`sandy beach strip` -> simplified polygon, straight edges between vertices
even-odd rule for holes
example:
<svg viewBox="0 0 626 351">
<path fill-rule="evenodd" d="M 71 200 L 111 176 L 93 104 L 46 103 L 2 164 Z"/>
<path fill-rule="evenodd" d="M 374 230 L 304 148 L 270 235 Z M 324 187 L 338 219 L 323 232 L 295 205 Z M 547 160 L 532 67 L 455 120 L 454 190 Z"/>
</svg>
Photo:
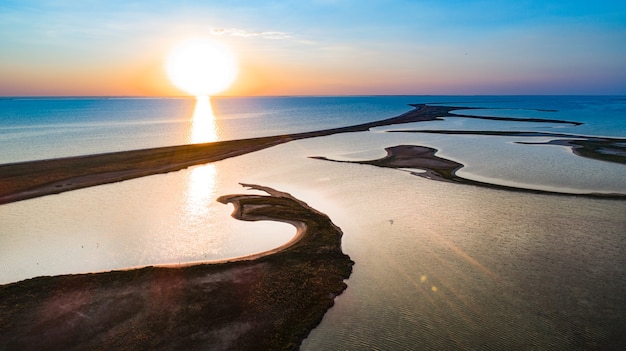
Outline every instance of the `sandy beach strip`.
<svg viewBox="0 0 626 351">
<path fill-rule="evenodd" d="M 414 109 L 395 117 L 356 125 L 315 131 L 267 137 L 237 140 L 136 150 L 23 162 L 0 165 L 0 204 L 8 203 L 104 184 L 156 174 L 176 171 L 195 165 L 212 162 L 260 150 L 294 140 L 325 136 L 341 133 L 366 131 L 371 128 L 406 123 L 437 120 L 447 117 L 457 117 L 532 122 L 577 124 L 577 122 L 529 118 L 476 117 L 449 113 L 455 110 L 466 110 L 478 108 L 450 106 L 433 106 L 425 104 L 414 104 Z"/>
<path fill-rule="evenodd" d="M 441 107 L 420 106 L 413 110 L 393 118 L 359 125 L 309 132 L 285 135 L 237 140 L 136 150 L 23 162 L 0 165 L 0 204 L 8 203 L 104 184 L 156 174 L 176 171 L 195 165 L 208 163 L 256 151 L 294 140 L 328 135 L 346 132 L 365 131 L 372 127 L 410 121 L 435 119 L 437 115 L 447 113 L 451 108 Z"/>
<path fill-rule="evenodd" d="M 194 165 L 212 162 L 267 148 L 291 140 L 285 137 L 277 136 L 276 137 L 260 138 L 218 142 L 205 144 L 185 145 L 80 156 L 0 165 L 0 204 L 23 200 L 97 185 L 111 183 L 156 174 L 180 170 Z"/>
</svg>

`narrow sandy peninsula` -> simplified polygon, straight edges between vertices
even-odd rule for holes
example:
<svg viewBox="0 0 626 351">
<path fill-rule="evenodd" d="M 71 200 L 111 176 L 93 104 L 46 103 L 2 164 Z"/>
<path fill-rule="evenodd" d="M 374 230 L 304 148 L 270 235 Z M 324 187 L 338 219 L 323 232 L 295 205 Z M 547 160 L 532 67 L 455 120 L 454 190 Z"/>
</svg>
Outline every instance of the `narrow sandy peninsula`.
<svg viewBox="0 0 626 351">
<path fill-rule="evenodd" d="M 268 137 L 156 148 L 33 161 L 0 165 L 0 204 L 7 203 L 104 184 L 156 174 L 176 171 L 195 165 L 212 162 L 256 151 L 294 140 L 330 135 L 338 133 L 365 131 L 372 127 L 420 121 L 435 120 L 460 107 L 414 105 L 415 109 L 399 116 L 370 123 L 317 131 Z"/>
<path fill-rule="evenodd" d="M 104 184 L 156 174 L 176 171 L 195 165 L 218 161 L 256 151 L 294 140 L 324 136 L 341 133 L 366 131 L 371 128 L 396 124 L 438 120 L 449 117 L 498 120 L 505 121 L 547 123 L 559 123 L 575 125 L 582 124 L 578 122 L 550 119 L 493 117 L 464 115 L 450 111 L 477 109 L 468 107 L 448 106 L 435 106 L 424 104 L 414 104 L 414 109 L 398 116 L 377 121 L 332 129 L 258 138 L 156 148 L 32 161 L 0 165 L 0 204 L 2 204 Z M 606 144 L 598 145 L 588 143 L 584 145 L 575 145 L 571 142 L 578 155 L 589 155 L 588 150 L 606 150 Z"/>
<path fill-rule="evenodd" d="M 234 217 L 243 220 L 271 220 L 292 223 L 298 230 L 296 238 L 279 249 L 250 257 L 216 263 L 177 267 L 150 267 L 123 271 L 35 278 L 16 283 L 0 286 L 0 350 L 296 350 L 307 335 L 321 320 L 326 310 L 333 305 L 334 297 L 344 291 L 353 263 L 341 250 L 341 231 L 328 217 L 288 194 L 266 187 L 246 185 L 251 188 L 266 191 L 269 195 L 232 195 L 220 197 L 219 201 L 235 205 Z"/>
</svg>

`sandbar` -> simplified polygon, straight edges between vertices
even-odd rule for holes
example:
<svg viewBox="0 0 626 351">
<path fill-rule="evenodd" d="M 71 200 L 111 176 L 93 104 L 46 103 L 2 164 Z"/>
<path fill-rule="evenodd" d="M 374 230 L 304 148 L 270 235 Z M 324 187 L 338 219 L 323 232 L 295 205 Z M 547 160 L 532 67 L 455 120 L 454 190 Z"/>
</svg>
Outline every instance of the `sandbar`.
<svg viewBox="0 0 626 351">
<path fill-rule="evenodd" d="M 398 116 L 378 121 L 349 126 L 316 131 L 267 137 L 155 148 L 31 161 L 0 165 L 0 204 L 4 204 L 104 184 L 112 183 L 145 176 L 176 171 L 192 166 L 221 160 L 260 150 L 294 140 L 324 136 L 340 133 L 366 131 L 373 127 L 412 122 L 435 120 L 460 107 L 421 105 L 414 105 L 414 109 Z"/>
<path fill-rule="evenodd" d="M 326 310 L 333 305 L 335 297 L 347 289 L 344 280 L 350 276 L 353 263 L 341 250 L 341 231 L 327 216 L 288 194 L 267 187 L 244 185 L 252 188 L 265 191 L 270 195 L 255 195 L 237 194 L 220 197 L 219 201 L 234 204 L 233 217 L 243 220 L 275 220 L 293 224 L 298 230 L 296 238 L 278 250 L 216 264 L 201 264 L 177 267 L 150 267 L 121 271 L 35 278 L 0 286 L 0 350 L 281 350 L 297 350 L 301 342 L 321 320 Z"/>
<path fill-rule="evenodd" d="M 480 109 L 479 107 L 435 106 L 424 104 L 410 104 L 415 109 L 391 118 L 349 126 L 315 131 L 274 136 L 198 144 L 184 145 L 116 152 L 13 163 L 0 165 L 0 205 L 13 202 L 104 184 L 156 174 L 176 171 L 192 166 L 221 160 L 260 150 L 290 141 L 331 135 L 341 133 L 366 131 L 371 128 L 406 123 L 441 120 L 447 117 L 486 119 L 505 121 L 547 123 L 560 123 L 580 125 L 580 122 L 551 119 L 493 117 L 485 116 L 474 116 L 450 113 L 456 110 Z"/>
<path fill-rule="evenodd" d="M 527 188 L 516 187 L 473 180 L 458 176 L 456 172 L 464 166 L 463 164 L 447 159 L 436 156 L 437 149 L 416 145 L 399 145 L 397 146 L 385 148 L 387 155 L 383 158 L 372 160 L 355 161 L 335 160 L 320 156 L 314 156 L 310 158 L 335 162 L 350 163 L 368 165 L 387 168 L 402 169 L 419 169 L 423 172 L 410 171 L 411 174 L 428 179 L 489 188 L 512 191 L 567 196 L 575 196 L 596 198 L 626 200 L 626 194 L 616 193 L 582 193 L 578 194 Z"/>
<path fill-rule="evenodd" d="M 529 131 L 476 131 L 454 130 L 392 130 L 388 132 L 440 134 L 459 135 L 511 136 L 514 137 L 538 137 L 543 138 L 548 137 L 559 138 L 545 142 L 529 142 L 517 141 L 518 144 L 539 145 L 557 145 L 570 147 L 575 155 L 592 159 L 622 164 L 626 164 L 626 139 L 620 138 L 598 137 L 571 134 L 553 133 Z"/>
</svg>

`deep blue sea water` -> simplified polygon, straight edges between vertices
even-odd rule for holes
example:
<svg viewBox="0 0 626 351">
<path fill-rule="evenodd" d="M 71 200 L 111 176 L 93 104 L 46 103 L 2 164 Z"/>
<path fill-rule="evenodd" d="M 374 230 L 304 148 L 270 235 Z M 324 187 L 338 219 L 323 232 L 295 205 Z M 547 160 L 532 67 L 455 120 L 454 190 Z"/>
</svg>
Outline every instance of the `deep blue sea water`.
<svg viewBox="0 0 626 351">
<path fill-rule="evenodd" d="M 14 99 L 0 99 L 0 142 L 2 146 L 1 163 L 84 154 L 185 144 L 190 142 L 190 131 L 196 100 L 192 98 L 187 99 L 81 98 L 18 98 Z M 219 130 L 216 140 L 237 139 L 306 131 L 350 125 L 396 115 L 409 109 L 407 104 L 413 102 L 414 98 L 404 97 L 351 97 L 341 98 L 319 97 L 300 98 L 294 97 L 262 97 L 258 98 L 212 98 L 213 111 Z"/>
<path fill-rule="evenodd" d="M 559 126 L 559 132 L 605 136 L 626 137 L 626 98 L 606 96 L 369 96 L 365 97 L 225 97 L 212 99 L 213 113 L 217 126 L 216 140 L 237 139 L 316 130 L 356 124 L 391 117 L 410 110 L 410 103 L 445 103 L 457 106 L 482 107 L 487 109 L 471 112 L 486 115 L 563 119 L 584 122 L 580 127 Z M 189 143 L 196 99 L 147 98 L 0 98 L 0 163 L 155 147 Z M 462 125 L 436 126 L 440 128 L 465 128 L 476 121 L 466 121 Z M 498 128 L 504 125 L 491 122 L 490 128 Z M 534 126 L 533 130 L 550 129 L 545 126 Z M 554 110 L 558 112 L 533 111 L 533 109 Z"/>
</svg>

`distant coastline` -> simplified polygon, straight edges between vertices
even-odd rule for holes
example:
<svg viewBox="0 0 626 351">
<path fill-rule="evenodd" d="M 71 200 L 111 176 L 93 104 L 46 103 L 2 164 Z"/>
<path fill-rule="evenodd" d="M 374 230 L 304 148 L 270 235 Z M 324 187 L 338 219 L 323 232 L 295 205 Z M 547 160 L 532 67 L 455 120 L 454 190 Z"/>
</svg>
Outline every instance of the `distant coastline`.
<svg viewBox="0 0 626 351">
<path fill-rule="evenodd" d="M 175 171 L 192 166 L 216 161 L 249 153 L 295 140 L 325 136 L 341 133 L 366 131 L 372 128 L 397 124 L 436 120 L 448 117 L 458 117 L 523 122 L 580 124 L 580 122 L 547 119 L 527 118 L 480 117 L 449 113 L 454 110 L 479 109 L 454 106 L 433 106 L 426 104 L 414 104 L 414 109 L 398 116 L 377 121 L 349 126 L 315 131 L 266 137 L 146 149 L 13 163 L 0 165 L 0 204 L 4 204 L 104 184 L 112 183 L 145 176 Z M 626 140 L 578 136 L 570 140 L 558 140 L 551 143 L 572 147 L 577 155 L 611 162 L 626 163 Z M 400 132 L 495 135 L 529 135 L 521 132 L 461 131 L 425 131 L 395 130 Z M 622 198 L 626 196 L 621 194 L 601 194 L 591 193 L 584 196 L 611 198 Z M 466 180 L 462 182 L 501 188 L 509 188 L 497 185 Z"/>
</svg>

